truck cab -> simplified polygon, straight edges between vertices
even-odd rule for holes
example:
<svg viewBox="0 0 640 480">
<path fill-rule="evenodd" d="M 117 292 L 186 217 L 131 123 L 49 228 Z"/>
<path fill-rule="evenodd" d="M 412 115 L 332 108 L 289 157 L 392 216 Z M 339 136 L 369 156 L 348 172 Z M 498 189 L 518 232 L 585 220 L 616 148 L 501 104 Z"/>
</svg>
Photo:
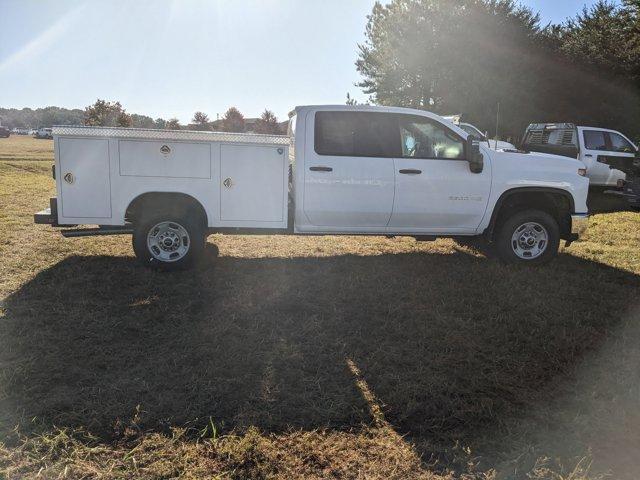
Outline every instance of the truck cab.
<svg viewBox="0 0 640 480">
<path fill-rule="evenodd" d="M 586 167 L 591 186 L 604 187 L 617 187 L 624 181 L 626 176 L 623 171 L 610 168 L 608 163 L 604 161 L 608 158 L 632 162 L 638 151 L 638 147 L 627 137 L 620 132 L 614 130 L 595 127 L 576 126 L 570 123 L 530 124 L 525 133 L 522 146 L 523 150 L 550 153 L 579 159 Z"/>
<path fill-rule="evenodd" d="M 134 251 L 145 265 L 169 269 L 190 264 L 203 248 L 207 233 L 413 236 L 418 239 L 482 236 L 494 243 L 501 258 L 506 262 L 543 263 L 555 257 L 560 240 L 574 241 L 586 228 L 588 183 L 581 163 L 574 159 L 512 151 L 495 151 L 459 127 L 432 113 L 400 107 L 338 106 L 298 106 L 291 116 L 288 136 L 89 127 L 55 127 L 53 133 L 55 144 L 58 197 L 52 200 L 50 210 L 36 214 L 36 221 L 57 226 L 97 224 L 98 228 L 70 228 L 62 232 L 67 236 L 133 233 Z"/>
</svg>

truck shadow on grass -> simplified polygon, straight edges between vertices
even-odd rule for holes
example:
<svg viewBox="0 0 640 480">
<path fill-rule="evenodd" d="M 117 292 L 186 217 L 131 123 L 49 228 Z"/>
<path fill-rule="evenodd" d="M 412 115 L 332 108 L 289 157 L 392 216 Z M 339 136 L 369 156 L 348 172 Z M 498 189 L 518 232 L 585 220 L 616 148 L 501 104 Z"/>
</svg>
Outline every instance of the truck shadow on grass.
<svg viewBox="0 0 640 480">
<path fill-rule="evenodd" d="M 255 425 L 268 432 L 322 428 L 346 430 L 372 422 L 370 408 L 353 378 L 353 365 L 359 370 L 389 423 L 400 433 L 431 440 L 461 438 L 471 443 L 478 432 L 545 401 L 545 388 L 575 369 L 581 358 L 601 344 L 628 309 L 640 286 L 640 276 L 563 254 L 552 266 L 536 269 L 509 267 L 461 252 L 450 255 L 400 254 L 396 255 L 250 259 L 221 257 L 197 271 L 163 274 L 140 268 L 131 258 L 71 257 L 40 273 L 6 300 L 0 328 L 1 391 L 0 418 L 3 436 L 16 425 L 23 434 L 48 428 L 81 426 L 108 442 L 122 433 L 124 425 L 143 430 L 167 431 L 173 425 L 200 428 L 213 421 L 220 432 Z"/>
</svg>

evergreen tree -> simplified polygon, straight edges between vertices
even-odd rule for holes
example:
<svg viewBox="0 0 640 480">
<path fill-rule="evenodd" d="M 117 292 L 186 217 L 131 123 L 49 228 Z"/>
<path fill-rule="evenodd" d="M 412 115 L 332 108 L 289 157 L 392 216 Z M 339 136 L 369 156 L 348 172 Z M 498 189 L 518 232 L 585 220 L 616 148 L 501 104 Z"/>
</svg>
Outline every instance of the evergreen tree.
<svg viewBox="0 0 640 480">
<path fill-rule="evenodd" d="M 84 124 L 90 126 L 111 126 L 128 127 L 132 126 L 132 120 L 130 115 L 126 113 L 120 102 L 110 102 L 99 99 L 94 104 L 85 108 L 84 117 Z"/>
<path fill-rule="evenodd" d="M 240 113 L 238 109 L 234 107 L 230 107 L 224 115 L 222 123 L 222 130 L 228 132 L 245 132 L 245 125 L 244 116 Z"/>
<path fill-rule="evenodd" d="M 261 118 L 257 120 L 255 127 L 255 133 L 272 134 L 278 134 L 282 133 L 280 130 L 276 116 L 274 115 L 272 111 L 265 109 L 261 116 Z"/>
</svg>

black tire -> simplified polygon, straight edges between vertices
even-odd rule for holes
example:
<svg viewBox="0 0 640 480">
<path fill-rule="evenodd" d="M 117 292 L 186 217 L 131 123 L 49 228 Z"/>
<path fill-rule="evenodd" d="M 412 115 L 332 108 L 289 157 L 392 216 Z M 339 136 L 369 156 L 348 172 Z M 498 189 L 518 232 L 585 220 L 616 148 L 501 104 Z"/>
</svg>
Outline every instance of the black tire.
<svg viewBox="0 0 640 480">
<path fill-rule="evenodd" d="M 517 212 L 510 216 L 500 225 L 498 233 L 496 237 L 495 248 L 496 252 L 502 261 L 509 264 L 543 265 L 554 259 L 557 255 L 560 242 L 560 229 L 557 221 L 554 217 L 547 213 L 539 210 L 532 209 Z M 534 223 L 544 228 L 546 232 L 547 239 L 542 253 L 532 258 L 523 258 L 516 253 L 518 246 L 518 242 L 512 242 L 512 238 L 518 229 L 528 223 Z"/>
<path fill-rule="evenodd" d="M 132 241 L 134 253 L 143 266 L 165 271 L 186 269 L 192 266 L 196 260 L 202 258 L 206 241 L 205 226 L 194 217 L 168 214 L 155 214 L 142 219 L 135 224 Z M 156 254 L 152 252 L 148 244 L 148 237 L 159 224 L 167 224 L 167 231 L 175 233 L 174 237 L 178 237 L 180 246 L 176 252 L 161 250 L 156 246 Z M 164 260 L 159 257 L 174 256 L 176 257 Z M 182 254 L 182 250 L 186 245 L 186 251 Z M 186 231 L 186 235 L 178 233 Z"/>
</svg>

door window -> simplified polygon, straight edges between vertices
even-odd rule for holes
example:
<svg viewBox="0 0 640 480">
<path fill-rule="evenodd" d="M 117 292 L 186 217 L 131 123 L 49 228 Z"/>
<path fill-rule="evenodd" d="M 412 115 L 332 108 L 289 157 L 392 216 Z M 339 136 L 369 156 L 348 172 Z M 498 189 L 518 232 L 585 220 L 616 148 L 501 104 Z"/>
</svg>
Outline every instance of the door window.
<svg viewBox="0 0 640 480">
<path fill-rule="evenodd" d="M 359 112 L 317 112 L 315 116 L 315 134 L 314 145 L 317 155 L 364 157 L 379 157 L 392 158 L 400 155 L 400 137 L 392 115 L 383 113 Z"/>
<path fill-rule="evenodd" d="M 591 150 L 607 151 L 605 133 L 604 131 L 588 130 L 584 130 L 584 140 L 586 149 Z"/>
<path fill-rule="evenodd" d="M 635 149 L 632 144 L 621 135 L 616 133 L 610 132 L 609 134 L 611 142 L 611 151 L 619 152 L 624 153 L 635 153 Z"/>
<path fill-rule="evenodd" d="M 407 158 L 436 159 L 464 159 L 464 148 L 465 142 L 456 134 L 442 125 L 430 119 L 424 117 L 409 115 L 399 115 L 400 129 L 402 149 L 402 157 Z"/>
</svg>

